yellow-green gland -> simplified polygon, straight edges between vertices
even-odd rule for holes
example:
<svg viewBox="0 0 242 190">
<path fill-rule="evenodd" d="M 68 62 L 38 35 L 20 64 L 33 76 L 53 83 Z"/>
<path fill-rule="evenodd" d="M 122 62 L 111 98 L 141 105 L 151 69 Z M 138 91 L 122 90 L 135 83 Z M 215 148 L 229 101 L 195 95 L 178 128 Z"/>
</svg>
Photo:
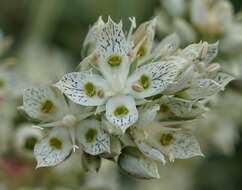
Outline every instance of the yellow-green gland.
<svg viewBox="0 0 242 190">
<path fill-rule="evenodd" d="M 161 104 L 160 107 L 160 112 L 165 113 L 169 111 L 169 107 L 167 105 L 163 104 Z"/>
<path fill-rule="evenodd" d="M 150 82 L 149 76 L 145 75 L 142 75 L 140 78 L 139 82 L 141 86 L 145 89 L 149 88 Z"/>
<path fill-rule="evenodd" d="M 55 137 L 51 138 L 49 141 L 49 145 L 53 148 L 59 150 L 61 150 L 63 145 L 62 142 L 62 141 Z"/>
<path fill-rule="evenodd" d="M 146 53 L 146 51 L 144 47 L 140 47 L 137 53 L 137 57 L 144 57 Z"/>
<path fill-rule="evenodd" d="M 119 66 L 120 65 L 122 61 L 122 57 L 117 55 L 112 55 L 114 56 L 110 56 L 108 59 L 107 63 L 111 66 L 116 67 L 114 66 Z"/>
<path fill-rule="evenodd" d="M 86 141 L 89 143 L 93 142 L 94 141 L 95 141 L 97 134 L 97 130 L 95 129 L 90 129 L 86 132 L 85 137 Z"/>
<path fill-rule="evenodd" d="M 91 82 L 87 82 L 89 83 L 86 83 L 84 87 L 85 93 L 87 96 L 92 97 L 96 95 L 96 88 Z"/>
<path fill-rule="evenodd" d="M 125 106 L 120 106 L 116 108 L 114 112 L 114 115 L 117 117 L 122 117 L 127 115 L 129 111 L 128 110 Z"/>
<path fill-rule="evenodd" d="M 54 105 L 52 101 L 48 100 L 46 100 L 42 105 L 41 110 L 42 112 L 48 114 L 46 113 L 50 113 L 54 111 Z"/>
<path fill-rule="evenodd" d="M 37 142 L 37 138 L 35 137 L 28 137 L 25 142 L 24 144 L 24 148 L 28 150 L 33 150 L 35 145 Z"/>
<path fill-rule="evenodd" d="M 165 133 L 161 135 L 160 141 L 161 145 L 166 146 L 171 144 L 174 140 L 174 138 L 172 134 L 170 133 Z"/>
</svg>

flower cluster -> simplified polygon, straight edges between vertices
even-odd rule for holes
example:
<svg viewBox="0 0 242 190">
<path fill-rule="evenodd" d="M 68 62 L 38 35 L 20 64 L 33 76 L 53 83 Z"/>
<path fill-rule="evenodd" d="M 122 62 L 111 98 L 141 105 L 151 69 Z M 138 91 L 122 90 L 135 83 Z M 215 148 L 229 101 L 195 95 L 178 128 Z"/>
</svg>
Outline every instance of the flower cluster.
<svg viewBox="0 0 242 190">
<path fill-rule="evenodd" d="M 241 122 L 241 118 L 237 118 L 235 122 L 230 119 L 234 118 L 241 109 L 239 105 L 233 106 L 233 112 L 229 109 L 223 109 L 222 113 L 218 108 L 229 105 L 225 98 L 229 101 L 230 97 L 235 96 L 240 99 L 241 89 L 240 85 L 242 76 L 242 65 L 241 67 L 242 58 L 241 54 L 242 50 L 242 22 L 241 11 L 235 11 L 232 2 L 227 0 L 161 0 L 161 7 L 156 11 L 157 19 L 157 30 L 160 37 L 164 36 L 175 31 L 181 39 L 181 46 L 186 46 L 187 44 L 194 43 L 201 39 L 208 41 L 219 41 L 220 54 L 216 58 L 216 62 L 220 63 L 224 69 L 236 76 L 237 80 L 233 82 L 230 89 L 221 95 L 217 96 L 214 99 L 213 111 L 209 112 L 207 119 L 196 124 L 197 128 L 199 128 L 199 135 L 203 134 L 202 140 L 206 135 L 206 143 L 202 144 L 209 144 L 209 148 L 213 151 L 217 149 L 227 154 L 232 154 L 235 145 L 238 139 L 239 127 L 235 124 Z M 226 141 L 223 134 L 224 134 L 226 135 Z M 200 127 L 200 125 L 205 126 L 206 127 Z"/>
<path fill-rule="evenodd" d="M 136 27 L 135 18 L 130 18 L 131 26 L 126 36 L 122 28 L 122 22 L 116 23 L 109 18 L 106 24 L 100 17 L 97 22 L 91 27 L 84 42 L 83 51 L 84 58 L 80 64 L 77 71 L 64 75 L 62 79 L 54 85 L 29 88 L 24 91 L 23 98 L 23 109 L 29 117 L 35 121 L 35 127 L 46 130 L 47 136 L 35 145 L 34 154 L 38 162 L 37 167 L 55 166 L 63 161 L 75 151 L 81 151 L 83 164 L 88 169 L 99 170 L 101 158 L 117 161 L 120 168 L 128 174 L 144 179 L 159 178 L 158 163 L 166 164 L 166 160 L 185 159 L 197 156 L 203 156 L 198 142 L 191 132 L 183 127 L 187 122 L 193 122 L 208 110 L 205 106 L 209 98 L 222 90 L 234 77 L 222 71 L 218 63 L 212 63 L 218 52 L 218 43 L 210 44 L 203 42 L 192 44 L 183 49 L 179 49 L 179 37 L 175 34 L 169 35 L 157 44 L 154 40 L 156 24 L 156 19 L 143 23 L 133 32 Z"/>
</svg>

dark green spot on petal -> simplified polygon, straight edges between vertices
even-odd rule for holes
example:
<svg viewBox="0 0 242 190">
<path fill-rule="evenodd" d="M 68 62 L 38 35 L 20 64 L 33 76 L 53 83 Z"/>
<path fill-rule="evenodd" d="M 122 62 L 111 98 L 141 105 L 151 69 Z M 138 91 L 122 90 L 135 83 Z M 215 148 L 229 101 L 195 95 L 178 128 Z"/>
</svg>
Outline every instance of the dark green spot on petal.
<svg viewBox="0 0 242 190">
<path fill-rule="evenodd" d="M 128 110 L 125 106 L 120 106 L 116 108 L 114 112 L 114 115 L 118 117 L 122 117 L 127 115 L 129 111 Z"/>
<path fill-rule="evenodd" d="M 96 95 L 96 89 L 94 85 L 92 85 L 94 84 L 89 82 L 85 84 L 84 89 L 87 96 L 92 97 Z"/>
<path fill-rule="evenodd" d="M 163 104 L 161 104 L 160 107 L 160 112 L 165 113 L 167 113 L 169 111 L 169 107 L 167 105 Z"/>
<path fill-rule="evenodd" d="M 165 133 L 161 135 L 160 141 L 161 145 L 166 146 L 171 144 L 174 140 L 174 138 L 172 134 L 170 133 Z"/>
<path fill-rule="evenodd" d="M 37 142 L 37 138 L 35 137 L 28 137 L 25 142 L 24 147 L 25 149 L 29 150 L 33 150 L 35 145 Z"/>
<path fill-rule="evenodd" d="M 95 141 L 97 134 L 97 130 L 95 129 L 90 129 L 86 132 L 85 137 L 87 142 L 90 143 L 94 141 Z"/>
<path fill-rule="evenodd" d="M 62 149 L 63 143 L 62 145 L 62 141 L 55 137 L 51 138 L 49 141 L 49 145 L 53 148 L 58 150 Z"/>
<path fill-rule="evenodd" d="M 144 47 L 140 47 L 137 53 L 137 57 L 141 57 L 145 56 L 146 52 L 145 48 Z"/>
<path fill-rule="evenodd" d="M 42 104 L 41 111 L 44 113 L 50 113 L 54 111 L 54 104 L 51 102 L 53 101 L 47 100 Z"/>
<path fill-rule="evenodd" d="M 143 74 L 140 78 L 139 82 L 141 86 L 145 89 L 149 88 L 150 82 L 149 76 Z"/>
<path fill-rule="evenodd" d="M 122 57 L 117 55 L 113 55 L 109 57 L 107 62 L 109 62 L 107 63 L 111 66 L 119 66 L 120 65 L 122 61 Z"/>
</svg>

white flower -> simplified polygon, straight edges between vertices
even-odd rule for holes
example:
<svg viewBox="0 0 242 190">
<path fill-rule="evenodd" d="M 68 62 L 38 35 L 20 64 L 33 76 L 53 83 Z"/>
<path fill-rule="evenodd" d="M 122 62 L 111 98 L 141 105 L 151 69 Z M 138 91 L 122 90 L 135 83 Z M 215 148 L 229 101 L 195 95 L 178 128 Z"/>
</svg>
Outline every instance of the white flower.
<svg viewBox="0 0 242 190">
<path fill-rule="evenodd" d="M 187 159 L 196 156 L 203 156 L 202 152 L 201 152 L 199 144 L 195 137 L 191 135 L 191 133 L 182 129 L 177 129 L 173 128 L 163 127 L 159 124 L 155 124 L 150 126 L 145 129 L 148 135 L 147 137 L 142 143 L 144 143 L 146 147 L 146 151 L 150 154 L 152 154 L 153 160 L 157 160 L 157 156 L 151 152 L 158 151 L 167 156 L 170 161 L 174 161 L 176 158 L 179 159 Z M 139 142 L 138 148 L 142 151 L 144 151 L 144 144 L 142 148 L 141 144 L 141 142 Z M 163 163 L 166 163 L 161 159 L 160 161 Z"/>
<path fill-rule="evenodd" d="M 126 39 L 122 30 L 122 23 L 116 24 L 109 18 L 107 23 L 103 25 L 99 32 L 96 44 L 97 68 L 99 73 L 85 72 L 76 72 L 65 75 L 56 85 L 69 99 L 78 104 L 86 106 L 100 106 L 104 105 L 106 108 L 106 117 L 109 122 L 120 128 L 123 132 L 137 121 L 138 117 L 138 112 L 136 106 L 136 100 L 142 99 L 162 93 L 170 83 L 171 84 L 176 77 L 178 70 L 176 64 L 170 60 L 164 61 L 151 61 L 147 64 L 141 67 L 137 67 L 130 73 L 133 62 L 141 47 L 149 52 L 153 38 L 146 34 L 146 28 L 149 32 L 152 28 L 149 23 L 144 25 L 134 33 L 134 39 L 138 38 L 137 35 L 140 34 L 141 38 L 144 37 L 143 43 L 135 43 L 134 49 L 132 49 L 133 41 L 126 40 Z M 129 35 L 127 39 L 133 39 Z"/>
<path fill-rule="evenodd" d="M 43 129 L 46 128 L 51 128 L 50 134 L 38 143 L 36 145 L 34 149 L 34 154 L 38 162 L 37 167 L 53 166 L 58 164 L 63 161 L 78 147 L 77 144 L 84 148 L 84 151 L 92 155 L 97 155 L 106 152 L 110 152 L 110 137 L 102 130 L 100 121 L 84 119 L 94 114 L 91 108 L 87 108 L 75 105 L 70 102 L 66 102 L 64 98 L 57 89 L 55 89 L 48 87 L 33 87 L 35 88 L 25 89 L 23 97 L 23 110 L 32 118 L 41 122 L 35 127 Z"/>
</svg>

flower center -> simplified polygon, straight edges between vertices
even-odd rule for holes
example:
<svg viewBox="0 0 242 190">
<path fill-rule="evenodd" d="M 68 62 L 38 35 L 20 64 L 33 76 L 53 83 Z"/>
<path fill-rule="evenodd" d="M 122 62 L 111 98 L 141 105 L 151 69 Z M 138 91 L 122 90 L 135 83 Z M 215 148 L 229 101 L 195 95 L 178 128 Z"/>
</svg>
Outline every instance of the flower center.
<svg viewBox="0 0 242 190">
<path fill-rule="evenodd" d="M 122 57 L 117 55 L 112 55 L 114 56 L 110 56 L 108 59 L 108 61 L 107 61 L 110 66 L 119 66 L 120 65 L 122 61 Z"/>
<path fill-rule="evenodd" d="M 150 88 L 149 87 L 150 83 L 149 78 L 148 76 L 143 74 L 140 78 L 139 82 L 144 89 Z"/>
<path fill-rule="evenodd" d="M 84 89 L 87 96 L 92 97 L 96 95 L 96 89 L 94 85 L 92 84 L 94 83 L 89 82 L 85 84 Z"/>
<path fill-rule="evenodd" d="M 49 144 L 49 145 L 55 149 L 59 150 L 62 149 L 63 144 L 62 144 L 61 140 L 57 139 L 59 138 L 54 137 L 50 139 Z"/>
<path fill-rule="evenodd" d="M 41 111 L 44 113 L 49 113 L 53 112 L 54 108 L 54 104 L 51 102 L 53 101 L 47 100 L 42 104 Z"/>
<path fill-rule="evenodd" d="M 87 142 L 89 143 L 93 142 L 96 138 L 97 134 L 97 130 L 95 129 L 90 129 L 86 132 L 85 137 Z"/>
<path fill-rule="evenodd" d="M 120 106 L 116 108 L 114 112 L 114 115 L 120 117 L 122 117 L 128 114 L 129 110 L 124 106 Z"/>
<path fill-rule="evenodd" d="M 171 144 L 174 140 L 174 138 L 172 134 L 170 133 L 165 133 L 161 135 L 160 141 L 161 145 L 166 146 Z"/>
<path fill-rule="evenodd" d="M 35 137 L 28 137 L 25 142 L 24 147 L 25 149 L 29 150 L 33 150 L 35 145 L 37 142 L 37 138 Z"/>
</svg>

